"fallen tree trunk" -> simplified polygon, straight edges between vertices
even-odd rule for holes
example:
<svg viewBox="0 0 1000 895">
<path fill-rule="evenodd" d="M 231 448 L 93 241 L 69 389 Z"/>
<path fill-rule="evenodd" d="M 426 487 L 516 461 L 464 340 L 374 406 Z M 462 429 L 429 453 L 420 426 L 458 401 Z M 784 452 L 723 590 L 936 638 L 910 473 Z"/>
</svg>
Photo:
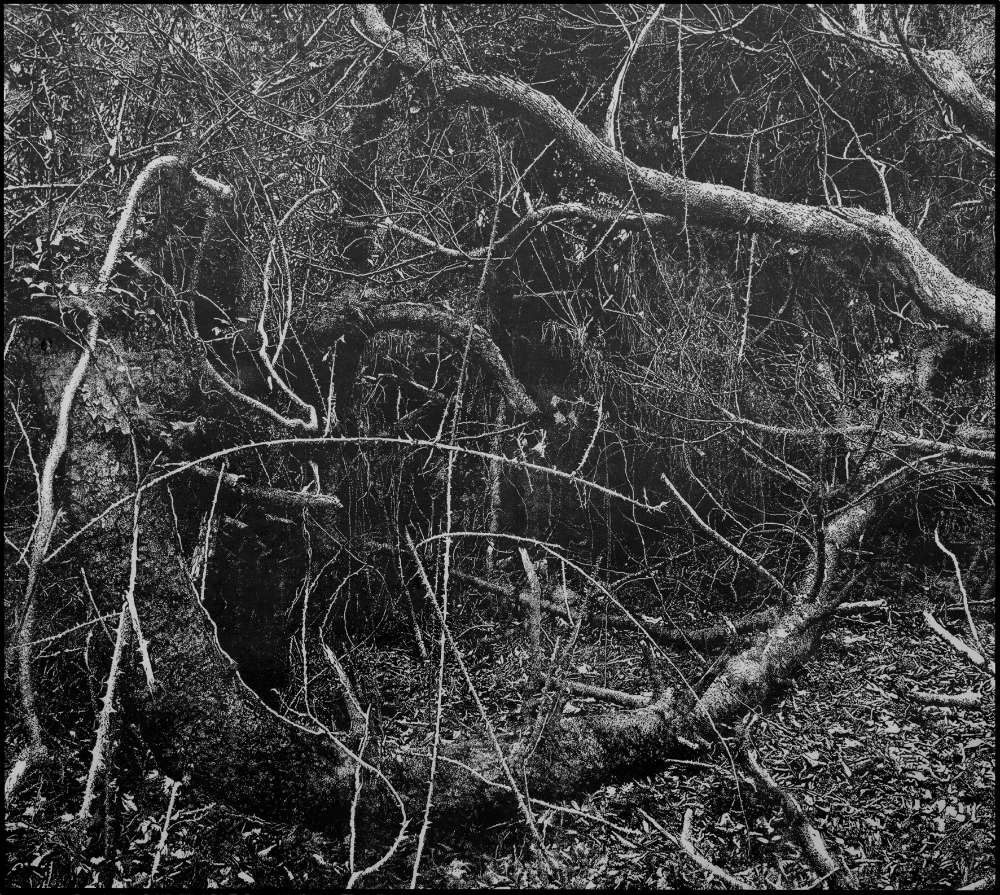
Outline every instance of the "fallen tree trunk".
<svg viewBox="0 0 1000 895">
<path fill-rule="evenodd" d="M 177 779 L 186 774 L 204 790 L 244 810 L 321 827 L 336 826 L 348 816 L 353 789 L 354 760 L 318 726 L 311 729 L 277 716 L 243 683 L 231 658 L 220 648 L 214 622 L 206 613 L 180 556 L 163 496 L 145 491 L 135 599 L 156 677 L 155 692 L 138 694 L 129 706 L 162 768 Z M 691 745 L 771 697 L 811 652 L 823 624 L 840 600 L 833 586 L 841 552 L 858 538 L 877 511 L 874 495 L 831 521 L 826 528 L 824 579 L 817 589 L 815 568 L 805 574 L 795 592 L 797 598 L 750 648 L 730 659 L 724 670 L 697 702 L 674 691 L 641 708 L 554 719 L 523 770 L 531 795 L 561 800 L 616 777 L 655 770 L 669 757 L 689 753 Z M 136 396 L 118 366 L 100 361 L 88 376 L 72 418 L 66 481 L 74 522 L 85 522 L 131 491 L 129 424 L 122 407 L 135 405 Z M 494 749 L 480 740 L 443 748 L 438 774 L 436 807 L 443 813 L 487 812 L 504 804 L 510 795 Z M 131 522 L 126 502 L 90 530 L 84 552 L 88 571 L 100 608 L 116 605 L 126 584 Z M 425 793 L 429 756 L 405 752 L 387 757 L 380 768 L 407 805 L 419 806 Z M 76 356 L 72 350 L 41 357 L 36 364 L 44 401 L 52 411 Z M 386 786 L 366 786 L 363 808 L 372 820 L 399 815 Z M 163 363 L 136 383 L 141 400 L 145 385 L 163 395 Z"/>
<path fill-rule="evenodd" d="M 163 491 L 144 491 L 135 598 L 155 675 L 155 690 L 133 693 L 129 709 L 163 769 L 176 780 L 188 774 L 206 789 L 240 808 L 284 819 L 326 823 L 329 817 L 344 816 L 350 801 L 351 781 L 343 779 L 343 754 L 322 731 L 296 727 L 276 716 L 241 680 L 234 662 L 219 646 L 215 625 L 200 603 L 196 586 L 185 571 L 187 559 L 180 555 Z M 130 375 L 142 397 L 162 400 L 172 371 L 179 382 L 188 380 L 185 370 L 166 371 L 164 364 L 127 371 L 112 358 L 103 358 L 91 367 L 70 418 L 70 438 L 64 481 L 71 521 L 81 525 L 133 491 L 130 425 L 122 407 L 136 406 L 136 397 L 126 376 Z M 119 604 L 127 585 L 132 525 L 131 507 L 123 506 L 90 530 L 80 550 L 96 601 L 102 613 Z M 73 349 L 52 351 L 33 359 L 43 405 L 53 414 L 77 354 Z"/>
</svg>

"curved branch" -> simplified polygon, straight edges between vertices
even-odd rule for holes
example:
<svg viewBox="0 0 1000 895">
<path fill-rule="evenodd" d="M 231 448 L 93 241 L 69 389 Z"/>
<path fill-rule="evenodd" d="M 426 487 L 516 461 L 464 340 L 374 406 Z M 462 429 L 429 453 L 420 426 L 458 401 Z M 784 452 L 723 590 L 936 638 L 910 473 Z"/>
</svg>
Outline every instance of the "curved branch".
<svg viewBox="0 0 1000 895">
<path fill-rule="evenodd" d="M 665 8 L 665 4 L 659 4 L 652 13 L 637 37 L 631 44 L 614 83 L 604 125 L 605 132 L 604 137 L 606 143 L 613 149 L 619 149 L 617 142 L 617 116 L 626 77 L 634 56 L 645 42 L 652 27 Z"/>
<path fill-rule="evenodd" d="M 328 338 L 347 329 L 359 329 L 368 337 L 377 332 L 400 331 L 420 332 L 438 336 L 463 347 L 468 339 L 470 357 L 474 358 L 493 379 L 507 402 L 516 413 L 526 416 L 533 416 L 539 412 L 537 404 L 527 393 L 523 385 L 513 374 L 498 347 L 485 329 L 464 316 L 434 306 L 411 302 L 401 302 L 379 305 L 369 301 L 359 305 L 346 304 L 332 309 L 317 321 L 312 331 L 319 339 Z"/>
<path fill-rule="evenodd" d="M 424 45 L 390 28 L 374 4 L 356 6 L 355 21 L 368 40 L 383 49 L 416 79 L 435 89 L 446 102 L 471 102 L 515 112 L 555 138 L 589 174 L 617 189 L 634 190 L 638 197 L 652 204 L 654 210 L 702 226 L 763 233 L 801 244 L 849 248 L 876 253 L 889 262 L 890 271 L 913 289 L 915 300 L 928 317 L 958 328 L 979 339 L 991 338 L 995 330 L 995 296 L 955 275 L 897 220 L 860 209 L 834 209 L 771 199 L 724 185 L 692 181 L 636 164 L 610 147 L 554 98 L 510 77 L 469 73 L 443 60 L 430 58 Z"/>
</svg>

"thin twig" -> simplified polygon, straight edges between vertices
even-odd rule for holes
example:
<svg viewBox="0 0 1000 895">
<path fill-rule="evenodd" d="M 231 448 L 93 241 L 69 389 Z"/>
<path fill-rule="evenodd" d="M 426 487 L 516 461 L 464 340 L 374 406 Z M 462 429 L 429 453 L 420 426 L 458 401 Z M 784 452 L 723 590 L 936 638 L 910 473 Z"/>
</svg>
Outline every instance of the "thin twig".
<svg viewBox="0 0 1000 895">
<path fill-rule="evenodd" d="M 457 663 L 482 719 L 489 738 L 511 790 L 514 794 L 529 831 L 545 860 L 551 867 L 551 860 L 548 856 L 531 810 L 517 786 L 503 750 L 498 741 L 495 731 L 465 664 L 461 653 L 453 638 L 444 618 L 416 547 L 408 531 L 405 538 L 416 563 L 420 577 L 429 601 L 433 608 Z"/>
<path fill-rule="evenodd" d="M 169 799 L 164 821 L 162 825 L 156 850 L 154 854 L 152 865 L 146 888 L 151 888 L 166 846 L 167 836 L 178 790 L 181 784 L 181 780 L 174 780 L 171 786 Z"/>
<path fill-rule="evenodd" d="M 80 810 L 77 815 L 78 821 L 86 821 L 91 815 L 97 778 L 105 763 L 105 756 L 108 746 L 108 739 L 111 713 L 115 711 L 114 706 L 117 682 L 120 674 L 122 656 L 130 644 L 132 628 L 129 619 L 129 609 L 127 598 L 122 604 L 117 631 L 115 645 L 108 674 L 90 765 Z"/>
<path fill-rule="evenodd" d="M 970 611 L 968 596 L 963 580 L 961 569 L 956 555 L 940 540 L 939 529 L 935 527 L 934 536 L 936 545 L 948 556 L 952 563 L 955 571 L 956 579 L 962 598 L 963 607 L 973 640 L 977 649 L 981 653 L 983 649 L 981 641 Z"/>
</svg>

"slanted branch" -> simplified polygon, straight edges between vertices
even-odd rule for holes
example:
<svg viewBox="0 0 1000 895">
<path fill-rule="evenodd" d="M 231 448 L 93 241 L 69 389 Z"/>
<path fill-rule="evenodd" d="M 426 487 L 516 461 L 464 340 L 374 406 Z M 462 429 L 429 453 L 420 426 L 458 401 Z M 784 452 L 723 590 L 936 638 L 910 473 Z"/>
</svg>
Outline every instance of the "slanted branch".
<svg viewBox="0 0 1000 895">
<path fill-rule="evenodd" d="M 831 856 L 822 836 L 809 820 L 797 799 L 779 785 L 760 762 L 758 755 L 748 739 L 748 728 L 744 728 L 741 756 L 745 765 L 768 799 L 780 807 L 797 841 L 809 863 L 821 879 L 832 878 L 840 888 L 856 889 L 858 885 L 856 878 L 849 868 Z"/>
<path fill-rule="evenodd" d="M 190 471 L 203 480 L 210 481 L 214 486 L 217 481 L 221 481 L 221 487 L 237 498 L 249 504 L 270 506 L 287 511 L 305 510 L 322 511 L 340 510 L 344 507 L 339 498 L 334 495 L 291 491 L 284 489 L 248 485 L 243 482 L 243 476 L 226 472 L 218 473 L 198 465 L 189 466 Z"/>
<path fill-rule="evenodd" d="M 693 815 L 693 809 L 687 807 L 683 817 L 681 834 L 678 842 L 683 851 L 701 868 L 730 886 L 738 890 L 743 890 L 748 888 L 746 881 L 734 876 L 706 858 L 698 852 L 691 838 L 692 832 L 691 828 Z"/>
<path fill-rule="evenodd" d="M 315 317 L 310 323 L 310 336 L 320 341 L 332 341 L 348 331 L 367 339 L 380 332 L 420 332 L 440 337 L 462 348 L 468 343 L 469 357 L 481 367 L 493 381 L 515 415 L 532 417 L 539 413 L 538 405 L 528 394 L 524 386 L 514 375 L 496 343 L 485 329 L 463 315 L 435 306 L 413 302 L 386 303 L 377 296 L 368 294 L 354 300 L 322 303 L 313 310 Z"/>
</svg>

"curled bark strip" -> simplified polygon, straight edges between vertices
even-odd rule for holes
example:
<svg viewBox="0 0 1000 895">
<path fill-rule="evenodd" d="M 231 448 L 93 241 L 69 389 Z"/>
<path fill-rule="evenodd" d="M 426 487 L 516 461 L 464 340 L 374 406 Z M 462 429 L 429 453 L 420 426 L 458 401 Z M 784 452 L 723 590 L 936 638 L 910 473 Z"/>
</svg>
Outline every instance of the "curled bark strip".
<svg viewBox="0 0 1000 895">
<path fill-rule="evenodd" d="M 224 472 L 221 476 L 221 485 L 227 491 L 246 503 L 267 505 L 286 510 L 304 510 L 328 511 L 343 509 L 343 503 L 334 495 L 291 491 L 283 489 L 254 486 L 245 484 L 241 481 L 242 476 Z M 189 469 L 199 477 L 214 484 L 220 478 L 217 472 L 198 466 L 193 466 Z"/>
<path fill-rule="evenodd" d="M 725 185 L 692 181 L 636 164 L 609 146 L 555 99 L 512 77 L 471 73 L 442 59 L 432 59 L 424 44 L 391 28 L 373 4 L 355 6 L 355 21 L 363 35 L 411 73 L 412 77 L 435 90 L 446 102 L 470 102 L 512 111 L 556 138 L 567 152 L 590 174 L 616 188 L 632 192 L 653 205 L 653 210 L 695 225 L 762 233 L 806 245 L 838 246 L 876 253 L 888 260 L 892 273 L 911 287 L 919 307 L 928 317 L 961 329 L 977 339 L 992 339 L 995 329 L 995 296 L 955 275 L 897 220 L 860 209 L 826 208 L 771 199 Z"/>
</svg>

